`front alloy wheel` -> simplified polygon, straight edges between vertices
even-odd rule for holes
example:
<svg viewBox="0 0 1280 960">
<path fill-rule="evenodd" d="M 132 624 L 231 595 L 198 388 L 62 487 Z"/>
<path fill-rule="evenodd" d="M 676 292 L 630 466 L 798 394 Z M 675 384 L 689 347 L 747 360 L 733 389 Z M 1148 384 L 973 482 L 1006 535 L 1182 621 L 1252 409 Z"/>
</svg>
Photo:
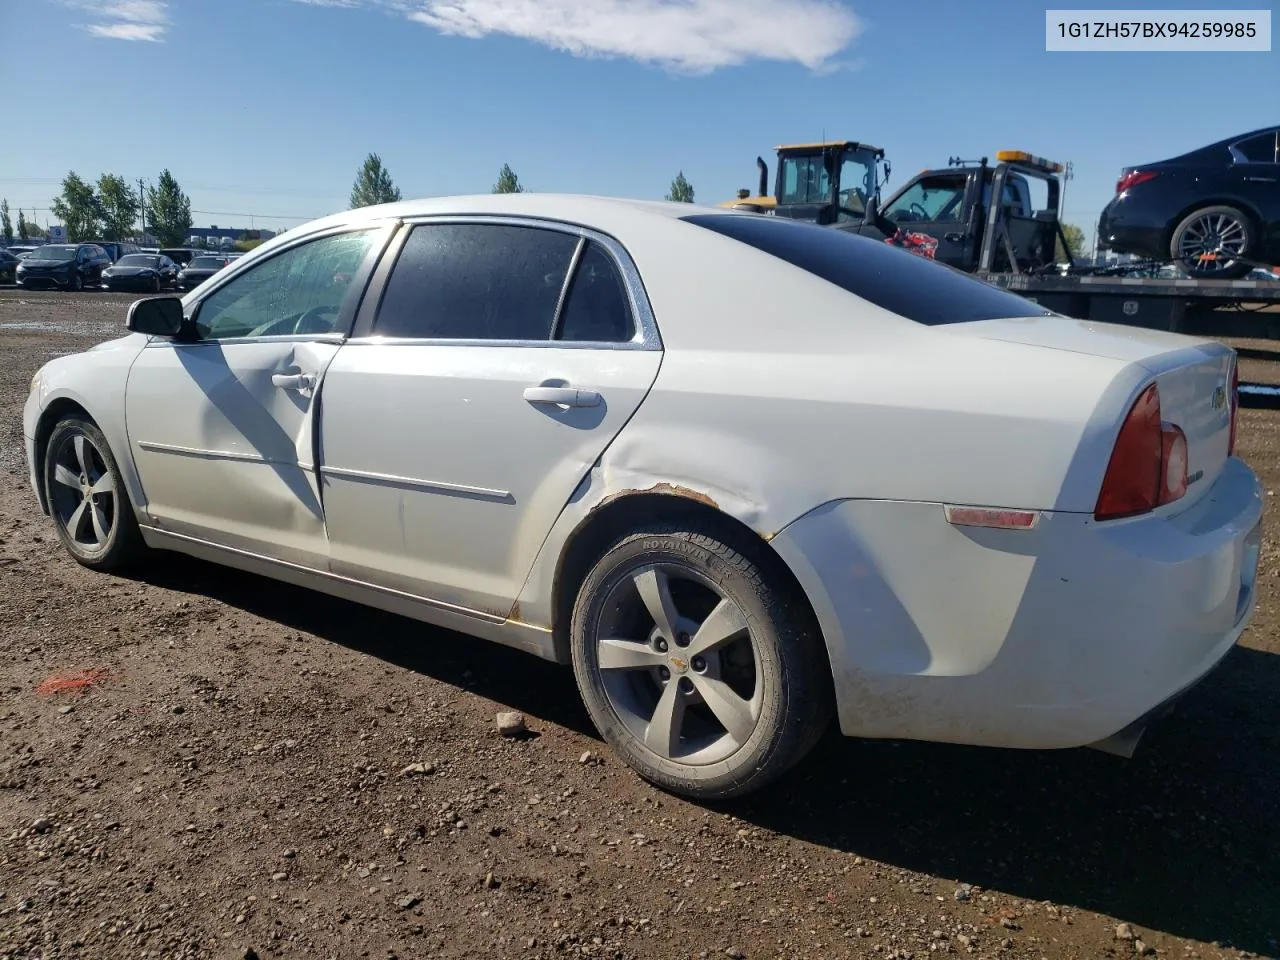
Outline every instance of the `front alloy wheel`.
<svg viewBox="0 0 1280 960">
<path fill-rule="evenodd" d="M 59 538 L 65 548 L 81 564 L 98 570 L 113 570 L 125 564 L 140 552 L 142 545 L 140 533 L 116 464 L 103 434 L 91 421 L 75 417 L 61 421 L 54 429 L 47 443 L 45 461 L 45 489 Z"/>
<path fill-rule="evenodd" d="M 667 789 L 700 799 L 728 798 L 755 790 L 782 774 L 808 752 L 822 732 L 829 716 L 829 668 L 812 618 L 799 616 L 786 587 L 770 582 L 769 565 L 747 555 L 705 530 L 672 527 L 634 533 L 616 543 L 596 564 L 582 585 L 571 626 L 573 664 L 588 710 L 603 736 L 641 776 Z"/>
</svg>

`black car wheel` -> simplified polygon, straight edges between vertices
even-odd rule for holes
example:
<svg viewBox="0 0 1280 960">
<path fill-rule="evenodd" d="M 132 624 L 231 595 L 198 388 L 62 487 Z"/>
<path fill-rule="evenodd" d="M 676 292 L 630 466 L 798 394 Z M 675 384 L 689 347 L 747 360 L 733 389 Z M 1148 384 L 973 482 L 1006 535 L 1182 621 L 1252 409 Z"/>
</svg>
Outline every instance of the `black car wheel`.
<svg viewBox="0 0 1280 960">
<path fill-rule="evenodd" d="M 71 291 L 80 292 L 83 288 L 83 280 L 81 276 L 77 271 L 72 273 L 69 283 L 69 288 Z"/>
<path fill-rule="evenodd" d="M 1170 256 L 1194 279 L 1236 279 L 1244 276 L 1252 269 L 1248 261 L 1253 250 L 1255 233 L 1249 217 L 1239 209 L 1224 205 L 1215 205 L 1194 211 L 1181 221 L 1173 232 L 1170 244 Z"/>
</svg>

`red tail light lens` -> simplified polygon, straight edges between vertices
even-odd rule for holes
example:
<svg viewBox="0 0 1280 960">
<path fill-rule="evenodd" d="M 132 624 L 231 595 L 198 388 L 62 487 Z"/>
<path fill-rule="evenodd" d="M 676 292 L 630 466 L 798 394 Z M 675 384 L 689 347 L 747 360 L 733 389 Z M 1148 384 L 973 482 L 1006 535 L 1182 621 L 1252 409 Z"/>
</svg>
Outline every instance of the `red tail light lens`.
<svg viewBox="0 0 1280 960">
<path fill-rule="evenodd" d="M 1116 184 L 1116 193 L 1119 194 L 1137 185 L 1150 180 L 1158 176 L 1157 172 L 1132 170 L 1120 178 Z"/>
<path fill-rule="evenodd" d="M 1234 456 L 1237 437 L 1237 427 L 1239 403 L 1239 376 L 1238 361 L 1233 366 L 1232 377 L 1228 400 L 1230 413 L 1228 456 Z"/>
<path fill-rule="evenodd" d="M 1185 435 L 1178 426 L 1162 422 L 1158 386 L 1153 383 L 1145 389 L 1132 406 L 1118 434 L 1095 508 L 1095 520 L 1105 520 L 1138 515 L 1179 499 L 1187 493 L 1188 451 Z"/>
</svg>

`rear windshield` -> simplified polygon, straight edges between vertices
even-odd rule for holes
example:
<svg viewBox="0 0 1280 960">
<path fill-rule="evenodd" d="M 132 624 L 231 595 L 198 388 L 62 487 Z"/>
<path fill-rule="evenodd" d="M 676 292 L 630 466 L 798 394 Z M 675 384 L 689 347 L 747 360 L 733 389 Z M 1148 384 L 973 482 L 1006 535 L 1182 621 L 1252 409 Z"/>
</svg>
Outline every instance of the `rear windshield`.
<svg viewBox="0 0 1280 960">
<path fill-rule="evenodd" d="M 731 214 L 696 214 L 682 219 L 744 243 L 798 267 L 884 309 L 927 326 L 1005 318 L 1049 315 L 1050 311 L 1029 300 L 980 281 L 960 271 L 873 239 L 830 227 L 761 215 Z"/>
<path fill-rule="evenodd" d="M 190 262 L 190 267 L 197 269 L 212 269 L 221 268 L 225 263 L 224 259 L 209 257 L 197 257 Z"/>
</svg>

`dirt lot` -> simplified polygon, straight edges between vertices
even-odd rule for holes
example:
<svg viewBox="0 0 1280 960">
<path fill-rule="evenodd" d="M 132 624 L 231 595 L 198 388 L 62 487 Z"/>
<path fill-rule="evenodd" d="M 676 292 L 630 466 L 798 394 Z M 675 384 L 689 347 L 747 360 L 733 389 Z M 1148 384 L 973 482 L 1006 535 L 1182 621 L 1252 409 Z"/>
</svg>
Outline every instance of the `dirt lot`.
<svg viewBox="0 0 1280 960">
<path fill-rule="evenodd" d="M 277 957 L 814 957 L 921 958 L 936 953 L 992 958 L 1227 957 L 1280 954 L 1280 571 L 1273 539 L 1264 549 L 1259 612 L 1238 650 L 1124 761 L 1092 751 L 1037 753 L 827 739 L 784 785 L 749 801 L 709 810 L 665 795 L 638 781 L 596 738 L 567 671 L 515 652 L 183 558 L 166 558 L 138 580 L 90 574 L 66 557 L 26 487 L 19 416 L 34 369 L 49 357 L 89 346 L 121 329 L 128 296 L 0 293 L 0 787 L 0 958 Z M 1240 446 L 1270 487 L 1280 485 L 1280 413 L 1244 411 Z M 88 693 L 39 694 L 49 676 L 86 668 L 109 671 Z M 496 711 L 524 711 L 535 737 L 504 740 L 493 730 Z"/>
</svg>

